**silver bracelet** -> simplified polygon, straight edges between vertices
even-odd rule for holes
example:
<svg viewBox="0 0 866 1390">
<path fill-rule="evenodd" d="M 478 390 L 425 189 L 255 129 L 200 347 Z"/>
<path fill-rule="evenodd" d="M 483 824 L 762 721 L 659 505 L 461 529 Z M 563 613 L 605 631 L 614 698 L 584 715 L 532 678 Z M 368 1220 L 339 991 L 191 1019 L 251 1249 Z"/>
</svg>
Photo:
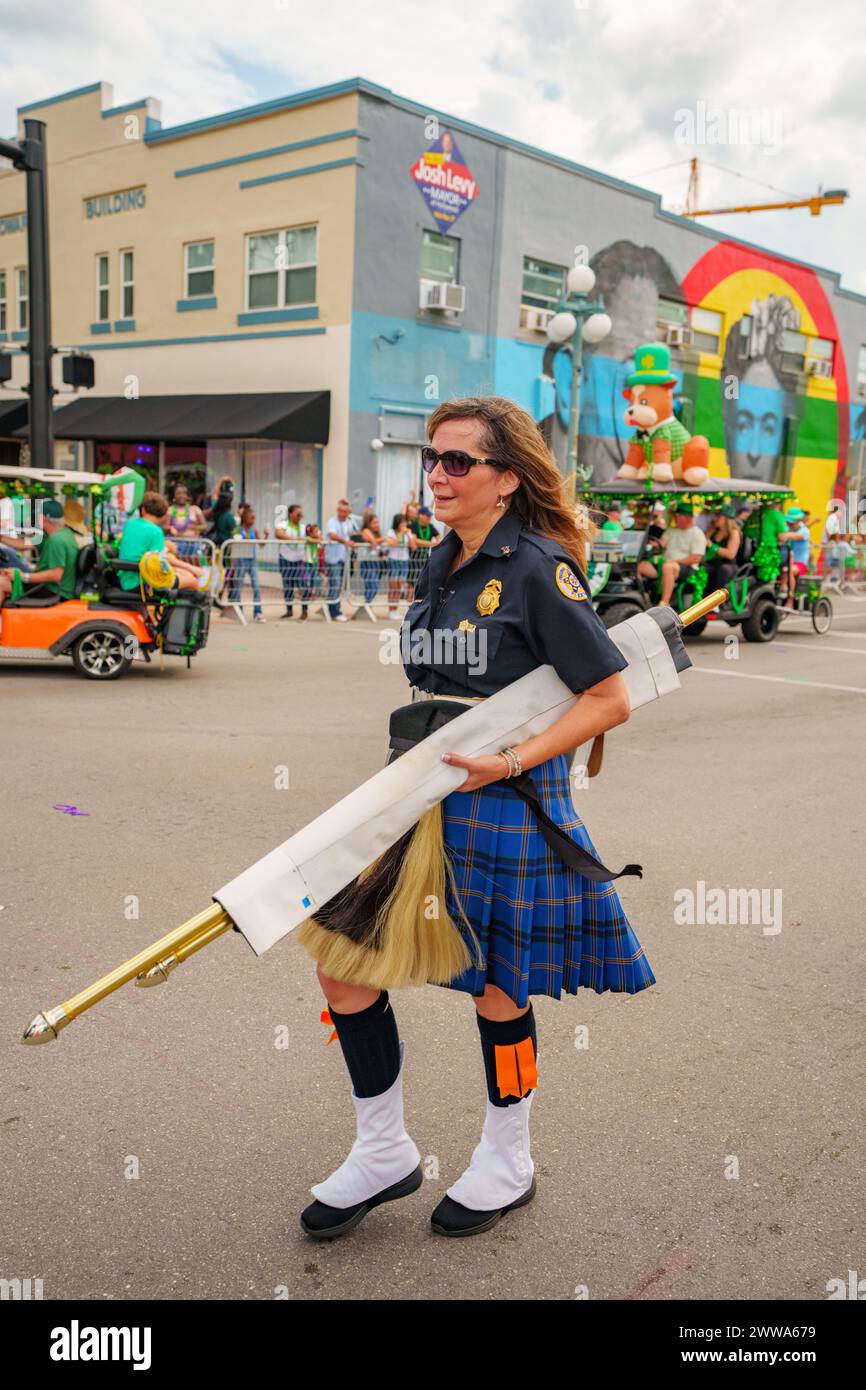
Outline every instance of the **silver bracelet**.
<svg viewBox="0 0 866 1390">
<path fill-rule="evenodd" d="M 509 770 L 508 777 L 520 776 L 522 770 L 520 757 L 512 747 L 506 747 L 500 752 L 505 756 L 509 766 Z"/>
</svg>

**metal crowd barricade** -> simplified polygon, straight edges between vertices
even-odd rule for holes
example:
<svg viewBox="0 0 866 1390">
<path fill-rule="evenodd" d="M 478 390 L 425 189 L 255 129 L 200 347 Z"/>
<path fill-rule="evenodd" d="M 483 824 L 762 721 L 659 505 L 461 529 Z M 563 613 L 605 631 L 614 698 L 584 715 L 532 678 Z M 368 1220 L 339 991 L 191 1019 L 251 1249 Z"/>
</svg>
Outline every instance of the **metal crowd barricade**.
<svg viewBox="0 0 866 1390">
<path fill-rule="evenodd" d="M 328 576 L 321 563 L 322 542 L 303 539 L 253 539 L 237 536 L 224 541 L 219 549 L 222 580 L 218 603 L 224 608 L 233 608 L 242 624 L 247 623 L 250 608 L 254 617 L 269 610 L 292 610 L 299 605 L 302 613 L 320 610 L 328 617 Z M 343 583 L 342 569 L 337 579 L 339 591 Z"/>
<path fill-rule="evenodd" d="M 350 553 L 347 563 L 345 595 L 355 606 L 353 617 L 363 613 L 374 622 L 385 616 L 391 619 L 402 618 L 413 596 L 414 584 L 426 558 L 426 551 L 421 554 L 421 565 L 417 563 L 417 552 L 411 552 L 408 559 L 395 556 L 394 547 L 384 542 L 380 545 L 358 542 Z"/>
<path fill-rule="evenodd" d="M 862 592 L 866 586 L 866 547 L 861 542 L 862 538 L 858 535 L 852 539 L 847 539 L 841 535 L 837 538 L 830 538 L 824 541 L 821 550 L 821 568 L 822 588 L 826 591 L 842 594 L 848 592 Z"/>
<path fill-rule="evenodd" d="M 408 559 L 394 556 L 394 547 L 358 542 L 347 548 L 340 564 L 329 564 L 324 559 L 327 542 L 304 539 L 252 539 L 236 536 L 222 543 L 218 557 L 222 575 L 218 604 L 233 608 L 244 625 L 251 614 L 264 616 L 268 610 L 292 610 L 298 606 L 310 615 L 318 610 L 327 622 L 341 614 L 352 619 L 363 615 L 375 622 L 385 618 L 402 618 L 413 596 L 414 582 L 426 558 L 426 551 L 421 555 L 420 566 L 412 553 Z M 351 611 L 343 613 L 343 603 L 349 604 Z"/>
<path fill-rule="evenodd" d="M 199 586 L 210 594 L 215 600 L 221 585 L 220 557 L 215 542 L 203 537 L 198 537 L 194 539 L 169 536 L 168 539 L 176 549 L 178 558 L 199 566 L 204 572 Z"/>
</svg>

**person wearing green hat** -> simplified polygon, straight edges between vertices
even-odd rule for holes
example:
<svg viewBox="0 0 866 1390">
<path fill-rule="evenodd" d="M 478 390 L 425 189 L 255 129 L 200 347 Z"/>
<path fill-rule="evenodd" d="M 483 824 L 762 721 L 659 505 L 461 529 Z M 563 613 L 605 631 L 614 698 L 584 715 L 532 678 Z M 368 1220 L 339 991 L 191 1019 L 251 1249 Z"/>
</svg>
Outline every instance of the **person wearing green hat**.
<svg viewBox="0 0 866 1390">
<path fill-rule="evenodd" d="M 35 570 L 19 571 L 20 581 L 27 592 L 43 585 L 40 593 L 57 595 L 60 600 L 74 598 L 78 552 L 78 546 L 73 532 L 64 523 L 62 505 L 53 499 L 46 499 L 42 504 L 42 527 L 44 535 Z M 12 569 L 0 570 L 0 607 L 8 599 L 13 590 Z"/>
<path fill-rule="evenodd" d="M 691 503 L 677 501 L 676 512 L 672 510 L 673 526 L 668 528 L 662 537 L 663 555 L 660 578 L 661 585 L 660 600 L 661 605 L 669 605 L 676 584 L 681 580 L 691 577 L 697 567 L 703 560 L 707 545 L 705 533 L 695 523 L 694 508 Z M 638 572 L 648 578 L 656 578 L 656 567 L 649 560 L 642 560 L 638 566 Z"/>
<path fill-rule="evenodd" d="M 785 513 L 785 519 L 788 529 L 779 534 L 779 542 L 787 542 L 788 563 L 785 572 L 787 583 L 779 595 L 785 599 L 785 607 L 793 607 L 797 576 L 808 573 L 810 546 L 810 536 L 803 509 L 791 506 Z"/>
</svg>

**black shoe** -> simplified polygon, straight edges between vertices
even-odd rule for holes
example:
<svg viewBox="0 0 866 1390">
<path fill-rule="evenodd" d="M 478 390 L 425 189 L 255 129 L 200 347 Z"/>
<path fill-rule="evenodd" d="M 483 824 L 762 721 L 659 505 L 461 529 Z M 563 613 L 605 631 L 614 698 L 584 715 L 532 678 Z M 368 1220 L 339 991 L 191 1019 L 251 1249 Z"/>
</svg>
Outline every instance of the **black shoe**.
<svg viewBox="0 0 866 1390">
<path fill-rule="evenodd" d="M 532 1184 L 528 1191 L 503 1208 L 491 1211 L 478 1211 L 467 1208 L 446 1195 L 435 1209 L 431 1217 L 431 1225 L 434 1232 L 441 1235 L 456 1237 L 478 1234 L 491 1229 L 508 1212 L 528 1203 L 536 1195 L 536 1180 L 533 1174 Z"/>
<path fill-rule="evenodd" d="M 292 619 L 294 615 L 292 609 L 288 609 L 284 615 L 281 615 L 281 620 Z"/>
<path fill-rule="evenodd" d="M 348 1233 L 358 1225 L 370 1210 L 386 1202 L 409 1195 L 420 1187 L 423 1181 L 422 1169 L 420 1165 L 405 1178 L 358 1204 L 345 1208 L 335 1208 L 317 1200 L 304 1210 L 300 1218 L 300 1223 L 305 1233 L 315 1239 L 332 1239 Z"/>
<path fill-rule="evenodd" d="M 299 618 L 300 621 L 306 620 L 308 616 L 307 610 L 303 608 Z"/>
</svg>

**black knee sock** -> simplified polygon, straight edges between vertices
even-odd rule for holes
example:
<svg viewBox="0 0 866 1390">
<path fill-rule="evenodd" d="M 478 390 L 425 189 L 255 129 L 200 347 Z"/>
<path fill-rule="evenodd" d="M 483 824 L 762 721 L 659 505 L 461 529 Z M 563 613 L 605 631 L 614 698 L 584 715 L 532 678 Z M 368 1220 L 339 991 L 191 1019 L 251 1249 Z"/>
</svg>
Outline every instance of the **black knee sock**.
<svg viewBox="0 0 866 1390">
<path fill-rule="evenodd" d="M 515 1019 L 499 1021 L 489 1020 L 477 1012 L 477 1023 L 479 1028 L 489 1099 L 494 1105 L 502 1107 L 517 1103 L 527 1095 L 529 1090 L 524 1090 L 524 1096 L 516 1095 L 501 1096 L 497 1076 L 495 1047 L 511 1047 L 531 1038 L 533 1057 L 537 1056 L 537 1039 L 534 1012 L 531 1004 L 527 1012 Z M 515 1059 L 521 1089 L 525 1087 L 526 1077 L 520 1077 L 520 1068 Z"/>
<path fill-rule="evenodd" d="M 329 1012 L 341 1046 L 357 1098 L 367 1098 L 379 1095 L 390 1088 L 398 1076 L 400 1065 L 399 1037 L 396 1022 L 387 991 L 383 991 L 369 1007 L 356 1013 L 339 1014 L 329 1005 Z"/>
</svg>

